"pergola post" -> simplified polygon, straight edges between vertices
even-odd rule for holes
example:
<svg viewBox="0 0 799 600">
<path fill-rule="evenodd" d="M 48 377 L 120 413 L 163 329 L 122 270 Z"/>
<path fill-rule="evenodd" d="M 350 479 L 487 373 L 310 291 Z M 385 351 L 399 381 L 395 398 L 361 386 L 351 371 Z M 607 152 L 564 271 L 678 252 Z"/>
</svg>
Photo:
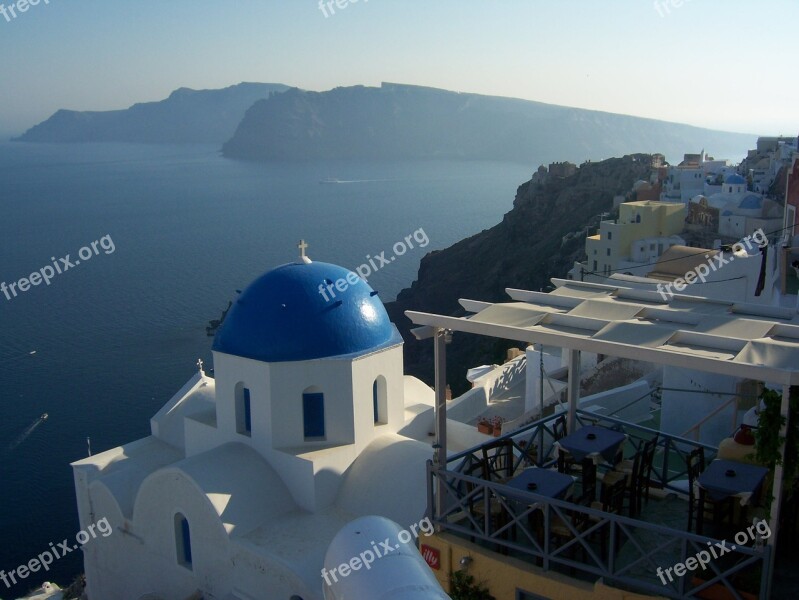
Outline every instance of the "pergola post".
<svg viewBox="0 0 799 600">
<path fill-rule="evenodd" d="M 568 424 L 567 429 L 569 434 L 573 433 L 576 429 L 576 410 L 579 399 L 580 381 L 580 351 L 571 349 L 569 350 L 568 371 Z"/>
<path fill-rule="evenodd" d="M 777 537 L 782 502 L 783 488 L 783 477 L 784 469 L 783 465 L 785 458 L 785 442 L 780 443 L 780 455 L 781 459 L 779 464 L 775 465 L 772 492 L 773 498 L 771 506 L 771 520 L 770 525 L 771 535 L 768 542 L 776 550 Z M 780 438 L 784 441 L 790 424 L 788 422 L 790 410 L 790 391 L 791 389 L 789 385 L 783 385 L 781 408 L 780 413 L 784 419 L 784 423 L 780 430 Z M 776 551 L 773 554 L 776 555 Z"/>
<path fill-rule="evenodd" d="M 435 427 L 436 449 L 436 461 L 438 468 L 446 468 L 447 462 L 447 430 L 446 426 L 447 416 L 446 381 L 446 344 L 449 331 L 441 328 L 436 328 L 434 335 L 435 391 Z M 444 513 L 444 505 L 445 487 L 443 479 L 440 475 L 437 479 L 436 506 L 437 517 Z"/>
</svg>

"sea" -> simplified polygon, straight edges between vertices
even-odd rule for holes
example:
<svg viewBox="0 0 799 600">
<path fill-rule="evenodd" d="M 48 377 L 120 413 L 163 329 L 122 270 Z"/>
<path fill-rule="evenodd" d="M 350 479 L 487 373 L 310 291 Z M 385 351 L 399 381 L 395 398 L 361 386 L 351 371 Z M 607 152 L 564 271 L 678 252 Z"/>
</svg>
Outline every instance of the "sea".
<svg viewBox="0 0 799 600">
<path fill-rule="evenodd" d="M 252 163 L 223 159 L 217 145 L 165 146 L 118 144 L 33 144 L 0 142 L 0 284 L 0 358 L 0 570 L 11 571 L 66 539 L 73 545 L 79 528 L 70 462 L 149 435 L 149 420 L 196 371 L 198 358 L 212 368 L 211 342 L 205 330 L 209 320 L 218 319 L 230 300 L 264 271 L 298 259 L 300 239 L 306 241 L 309 258 L 355 269 L 384 252 L 386 257 L 403 252 L 369 276 L 369 284 L 388 302 L 415 280 L 421 257 L 495 225 L 510 208 L 518 186 L 527 180 L 544 157 L 531 158 L 529 164 L 443 161 L 327 161 Z M 14 598 L 50 580 L 66 587 L 82 569 L 79 549 L 54 562 L 48 572 L 38 571 L 10 589 L 0 580 L 0 598 Z M 38 285 L 19 284 L 23 277 Z"/>
</svg>

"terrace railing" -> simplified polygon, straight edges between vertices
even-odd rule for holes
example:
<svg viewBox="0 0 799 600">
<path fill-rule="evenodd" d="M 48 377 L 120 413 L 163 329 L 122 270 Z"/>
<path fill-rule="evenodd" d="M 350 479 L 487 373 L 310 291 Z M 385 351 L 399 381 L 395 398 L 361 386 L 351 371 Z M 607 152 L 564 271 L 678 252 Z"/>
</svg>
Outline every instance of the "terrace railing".
<svg viewBox="0 0 799 600">
<path fill-rule="evenodd" d="M 600 415 L 587 411 L 577 410 L 577 422 L 579 426 L 596 424 L 624 432 L 628 437 L 628 444 L 635 448 L 658 435 L 658 440 L 651 483 L 653 487 L 668 489 L 676 492 L 685 493 L 687 489 L 687 457 L 693 449 L 700 447 L 704 448 L 706 462 L 710 462 L 716 457 L 718 449 L 713 446 L 632 423 L 613 417 Z M 518 430 L 504 434 L 500 439 L 512 440 L 514 452 L 514 471 L 522 466 L 535 464 L 546 468 L 554 465 L 557 460 L 554 450 L 554 422 L 560 415 L 554 414 L 529 424 Z M 471 460 L 481 458 L 479 446 L 449 457 L 447 468 L 457 472 L 468 471 L 472 464 Z"/>
<path fill-rule="evenodd" d="M 545 569 L 570 568 L 582 578 L 599 579 L 622 588 L 674 598 L 699 598 L 711 588 L 719 586 L 727 590 L 729 597 L 738 600 L 747 597 L 738 591 L 741 578 L 747 577 L 757 596 L 765 599 L 771 576 L 771 546 L 754 547 L 723 541 L 572 503 L 505 486 L 483 478 L 483 472 L 495 472 L 491 465 L 484 465 L 481 446 L 452 456 L 443 469 L 428 463 L 428 509 L 430 517 L 443 531 L 467 538 L 493 551 L 530 559 Z M 676 482 L 686 474 L 685 456 L 696 446 L 705 447 L 709 461 L 715 454 L 716 448 L 609 417 L 578 411 L 578 424 L 598 424 L 624 431 L 632 443 L 659 435 L 659 459 L 652 477 L 652 485 L 684 491 Z M 554 436 L 552 425 L 557 415 L 552 415 L 502 437 L 512 441 L 514 470 L 534 463 L 546 469 L 556 462 L 552 447 Z M 693 560 L 716 548 L 725 548 L 722 554 L 693 571 L 678 577 L 674 571 L 675 565 Z M 435 496 L 440 484 L 444 492 L 439 513 Z M 534 454 L 530 451 L 534 445 L 539 450 Z"/>
</svg>

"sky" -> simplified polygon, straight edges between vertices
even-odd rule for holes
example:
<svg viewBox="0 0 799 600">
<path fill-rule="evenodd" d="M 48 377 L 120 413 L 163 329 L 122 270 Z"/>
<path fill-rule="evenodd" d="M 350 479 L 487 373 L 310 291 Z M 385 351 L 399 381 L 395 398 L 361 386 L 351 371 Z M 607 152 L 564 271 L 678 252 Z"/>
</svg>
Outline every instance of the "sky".
<svg viewBox="0 0 799 600">
<path fill-rule="evenodd" d="M 703 127 L 766 135 L 799 134 L 796 26 L 799 21 L 799 3 L 795 0 L 605 0 L 335 0 L 321 10 L 319 0 L 42 0 L 20 13 L 11 0 L 0 0 L 0 133 L 19 134 L 59 109 L 104 110 L 125 108 L 134 103 L 163 99 L 175 88 L 211 89 L 248 81 L 283 83 L 318 92 L 338 86 L 378 85 L 384 81 L 517 98 L 686 123 Z"/>
</svg>

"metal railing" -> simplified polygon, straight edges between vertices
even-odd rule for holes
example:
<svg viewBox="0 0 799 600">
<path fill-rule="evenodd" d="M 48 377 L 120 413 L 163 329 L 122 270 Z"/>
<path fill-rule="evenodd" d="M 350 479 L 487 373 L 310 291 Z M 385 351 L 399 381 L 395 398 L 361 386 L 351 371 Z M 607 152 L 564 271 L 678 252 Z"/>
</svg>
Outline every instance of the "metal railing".
<svg viewBox="0 0 799 600">
<path fill-rule="evenodd" d="M 651 483 L 653 487 L 664 488 L 683 493 L 687 492 L 684 485 L 675 485 L 676 481 L 687 482 L 687 456 L 695 448 L 700 447 L 704 448 L 706 462 L 710 462 L 715 458 L 718 451 L 716 447 L 693 440 L 669 434 L 650 428 L 612 417 L 577 409 L 577 422 L 580 426 L 597 424 L 624 432 L 632 445 L 637 449 L 644 442 L 658 436 L 658 440 Z M 514 459 L 513 471 L 517 470 L 520 466 L 535 464 L 546 468 L 554 465 L 557 459 L 554 450 L 555 437 L 553 427 L 555 421 L 561 415 L 553 414 L 500 437 L 499 440 L 512 440 Z M 471 459 L 481 458 L 481 445 L 452 456 L 448 460 L 448 469 L 460 472 L 471 467 Z M 530 460 L 531 456 L 535 456 L 535 461 Z"/>
<path fill-rule="evenodd" d="M 761 598 L 765 598 L 771 575 L 771 547 L 754 548 L 739 544 L 727 544 L 724 556 L 710 562 L 704 570 L 678 577 L 664 574 L 667 569 L 715 546 L 720 540 L 540 495 L 530 491 L 516 489 L 486 479 L 483 475 L 509 466 L 492 463 L 509 459 L 497 453 L 484 460 L 483 445 L 452 456 L 443 469 L 428 463 L 428 508 L 430 517 L 443 531 L 466 537 L 494 551 L 532 559 L 545 569 L 567 568 L 579 573 L 582 578 L 602 578 L 611 585 L 673 598 L 696 598 L 714 586 L 723 587 L 732 599 L 742 600 L 734 579 L 743 576 L 752 578 Z M 687 490 L 673 484 L 688 473 L 685 458 L 695 447 L 704 447 L 710 461 L 717 451 L 710 446 L 609 417 L 578 411 L 579 425 L 598 424 L 623 431 L 631 442 L 647 441 L 658 435 L 658 457 L 651 478 L 651 485 L 683 492 Z M 511 472 L 533 464 L 546 468 L 557 462 L 553 452 L 554 431 L 552 425 L 559 415 L 552 415 L 499 438 L 511 441 Z M 444 499 L 437 514 L 435 493 L 441 484 Z"/>
</svg>

